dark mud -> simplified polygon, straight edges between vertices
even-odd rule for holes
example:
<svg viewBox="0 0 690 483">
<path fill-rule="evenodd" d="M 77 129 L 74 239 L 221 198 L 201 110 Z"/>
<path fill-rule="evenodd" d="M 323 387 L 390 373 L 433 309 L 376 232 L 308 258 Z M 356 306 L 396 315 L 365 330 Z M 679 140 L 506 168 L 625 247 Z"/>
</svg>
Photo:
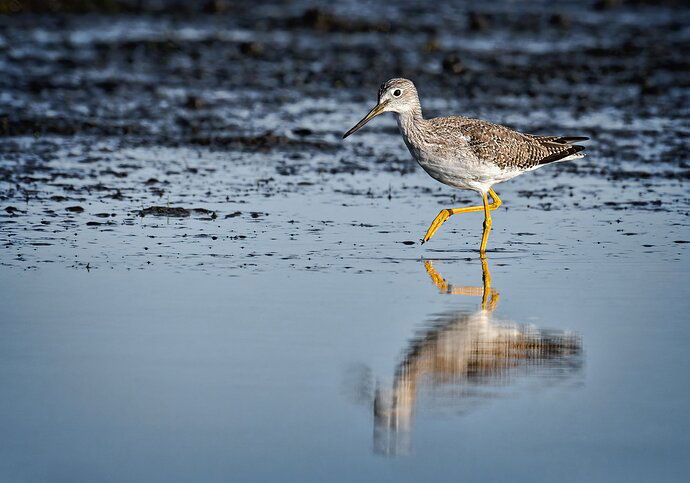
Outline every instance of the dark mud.
<svg viewBox="0 0 690 483">
<path fill-rule="evenodd" d="M 687 239 L 688 169 L 690 9 L 679 4 L 650 6 L 642 2 L 532 2 L 518 7 L 510 2 L 434 2 L 433 8 L 406 2 L 362 6 L 351 2 L 316 8 L 305 3 L 257 2 L 243 6 L 217 1 L 190 6 L 181 2 L 23 2 L 2 2 L 0 23 L 0 231 L 4 266 L 35 267 L 44 260 L 105 266 L 140 267 L 162 262 L 174 265 L 244 267 L 258 259 L 282 257 L 292 267 L 350 266 L 338 258 L 375 256 L 414 257 L 421 253 L 414 243 L 440 207 L 477 202 L 472 195 L 434 184 L 409 158 L 391 119 L 376 121 L 347 143 L 339 138 L 373 103 L 379 83 L 393 76 L 406 76 L 417 82 L 427 116 L 456 113 L 485 118 L 534 133 L 590 136 L 587 158 L 532 173 L 497 189 L 507 194 L 506 237 L 496 239 L 496 247 L 530 250 L 516 233 L 545 233 L 523 223 L 508 224 L 515 211 L 528 218 L 561 209 L 565 218 L 596 210 L 604 225 L 631 223 L 630 233 L 649 233 L 642 218 L 619 219 L 619 213 L 663 213 L 663 221 L 674 225 L 668 237 Z M 602 229 L 581 242 L 607 243 L 615 233 Z M 142 238 L 159 238 L 154 259 Z M 217 244 L 189 248 L 191 236 Z M 463 249 L 472 250 L 477 240 L 463 236 Z M 84 249 L 83 234 L 100 249 Z M 563 251 L 575 237 L 565 236 Z M 638 234 L 639 245 L 651 242 Z"/>
</svg>

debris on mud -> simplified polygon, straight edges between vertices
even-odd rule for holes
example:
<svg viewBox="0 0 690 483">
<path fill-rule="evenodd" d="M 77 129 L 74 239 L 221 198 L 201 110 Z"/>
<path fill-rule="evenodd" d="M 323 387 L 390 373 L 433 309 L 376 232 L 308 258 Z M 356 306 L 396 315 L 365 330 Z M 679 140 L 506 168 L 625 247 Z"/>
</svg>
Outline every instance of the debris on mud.
<svg viewBox="0 0 690 483">
<path fill-rule="evenodd" d="M 170 217 L 189 217 L 191 213 L 190 210 L 180 207 L 153 206 L 138 211 L 139 216 L 142 217 L 149 215 L 153 216 Z"/>
<path fill-rule="evenodd" d="M 214 220 L 219 217 L 215 211 L 204 208 L 195 208 L 189 209 L 181 207 L 155 206 L 152 206 L 135 212 L 138 216 L 143 217 L 147 216 L 170 217 L 183 218 L 191 216 L 193 214 L 202 216 L 196 219 L 202 220 Z"/>
</svg>

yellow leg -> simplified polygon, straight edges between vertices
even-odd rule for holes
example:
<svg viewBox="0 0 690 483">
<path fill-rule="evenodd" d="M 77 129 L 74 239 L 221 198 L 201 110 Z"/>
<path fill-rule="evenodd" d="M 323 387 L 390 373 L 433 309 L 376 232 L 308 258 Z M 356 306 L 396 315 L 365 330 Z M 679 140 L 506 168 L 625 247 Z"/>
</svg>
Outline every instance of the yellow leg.
<svg viewBox="0 0 690 483">
<path fill-rule="evenodd" d="M 456 214 L 474 212 L 479 212 L 485 210 L 485 206 L 469 206 L 471 207 L 448 209 L 441 210 L 440 212 L 431 224 L 422 240 L 422 244 L 430 240 L 443 223 L 452 215 Z M 490 210 L 494 210 L 501 206 L 502 202 L 492 187 L 488 192 L 492 196 L 493 202 L 488 206 Z M 486 195 L 483 193 L 483 197 L 486 205 Z"/>
<path fill-rule="evenodd" d="M 492 222 L 488 200 L 487 193 L 482 194 L 483 201 L 485 218 L 484 222 L 482 239 L 480 247 L 480 254 L 484 254 L 486 250 L 486 247 L 490 230 L 491 230 Z"/>
</svg>

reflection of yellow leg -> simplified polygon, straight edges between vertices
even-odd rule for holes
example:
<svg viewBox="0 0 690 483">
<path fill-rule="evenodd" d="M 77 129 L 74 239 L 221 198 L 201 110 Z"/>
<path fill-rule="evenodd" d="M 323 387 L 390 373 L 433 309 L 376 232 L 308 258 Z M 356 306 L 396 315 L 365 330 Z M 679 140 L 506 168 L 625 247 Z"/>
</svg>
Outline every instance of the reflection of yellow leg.
<svg viewBox="0 0 690 483">
<path fill-rule="evenodd" d="M 430 277 L 441 293 L 471 296 L 482 296 L 482 309 L 492 311 L 497 304 L 500 296 L 498 292 L 491 288 L 491 278 L 486 257 L 481 257 L 483 280 L 483 287 L 467 286 L 454 286 L 448 283 L 433 266 L 432 262 L 428 260 L 424 262 L 426 270 Z"/>
<path fill-rule="evenodd" d="M 437 287 L 441 293 L 447 293 L 449 287 L 447 283 L 443 277 L 437 272 L 433 266 L 432 262 L 429 259 L 424 261 L 425 268 L 432 281 Z"/>
<path fill-rule="evenodd" d="M 485 206 L 470 206 L 470 207 L 441 210 L 437 217 L 433 220 L 424 237 L 422 243 L 429 241 L 440 227 L 451 215 L 463 213 L 478 212 L 485 210 Z M 488 192 L 492 196 L 493 202 L 488 205 L 489 210 L 494 210 L 501 206 L 502 202 L 492 187 Z M 483 194 L 483 197 L 486 202 L 486 194 Z"/>
<path fill-rule="evenodd" d="M 500 297 L 499 293 L 495 290 L 491 288 L 491 277 L 486 256 L 482 255 L 481 258 L 483 277 L 482 309 L 490 311 L 493 311 Z M 490 301 L 488 301 L 489 295 L 491 296 Z M 487 301 L 489 302 L 487 308 Z"/>
<path fill-rule="evenodd" d="M 437 287 L 440 293 L 449 294 L 454 294 L 474 296 L 481 296 L 483 292 L 482 287 L 474 287 L 468 286 L 456 287 L 449 284 L 446 281 L 434 267 L 430 260 L 424 260 L 425 268 L 432 281 Z"/>
</svg>

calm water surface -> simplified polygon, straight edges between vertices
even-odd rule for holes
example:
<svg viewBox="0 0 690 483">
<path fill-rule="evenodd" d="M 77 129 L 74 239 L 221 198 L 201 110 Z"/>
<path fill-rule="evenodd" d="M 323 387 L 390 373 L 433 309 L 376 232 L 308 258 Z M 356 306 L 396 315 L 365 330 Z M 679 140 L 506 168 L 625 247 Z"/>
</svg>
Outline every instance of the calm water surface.
<svg viewBox="0 0 690 483">
<path fill-rule="evenodd" d="M 553 246 L 489 253 L 485 274 L 477 252 L 418 248 L 391 248 L 391 257 L 319 253 L 311 263 L 324 265 L 339 257 L 338 267 L 312 271 L 269 262 L 249 271 L 184 271 L 165 265 L 135 271 L 120 267 L 74 270 L 49 263 L 32 272 L 5 268 L 1 271 L 0 406 L 0 472 L 6 481 L 134 481 L 417 480 L 424 479 L 515 480 L 548 479 L 555 474 L 565 481 L 681 481 L 687 473 L 689 385 L 687 255 L 672 241 L 655 250 L 644 250 L 622 235 L 603 250 L 589 248 L 591 243 L 560 239 L 572 253 L 560 252 Z M 543 232 L 564 213 L 519 210 L 495 216 L 495 225 Z M 657 231 L 674 214 L 637 214 L 635 222 Z M 356 209 L 356 215 L 384 219 L 386 209 Z M 574 229 L 598 231 L 574 212 Z M 458 226 L 474 227 L 475 223 L 457 220 Z M 496 244 L 506 239 L 497 229 Z M 460 236 L 448 233 L 439 240 Z"/>
</svg>

